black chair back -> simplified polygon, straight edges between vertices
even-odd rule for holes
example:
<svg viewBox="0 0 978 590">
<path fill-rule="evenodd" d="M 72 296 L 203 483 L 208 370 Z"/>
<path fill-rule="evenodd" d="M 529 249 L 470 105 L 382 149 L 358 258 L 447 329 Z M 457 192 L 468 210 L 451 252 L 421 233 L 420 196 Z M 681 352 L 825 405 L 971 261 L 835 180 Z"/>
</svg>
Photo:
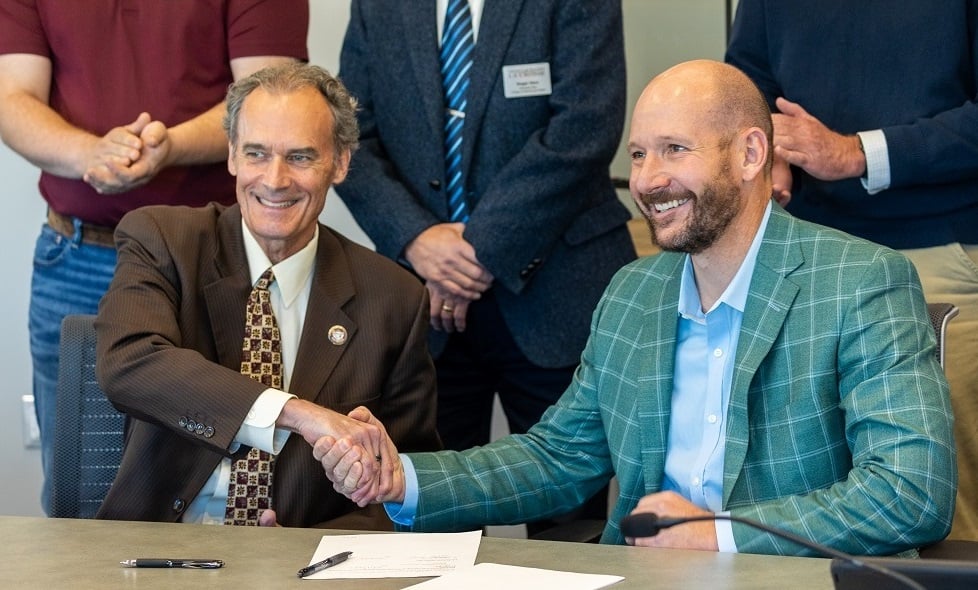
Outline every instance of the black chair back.
<svg viewBox="0 0 978 590">
<path fill-rule="evenodd" d="M 95 377 L 96 339 L 94 327 L 94 315 L 69 315 L 63 320 L 61 334 L 53 466 L 51 486 L 51 517 L 93 518 L 98 510 L 114 479 L 121 461 L 126 420 L 125 416 L 113 407 L 100 388 Z"/>
</svg>

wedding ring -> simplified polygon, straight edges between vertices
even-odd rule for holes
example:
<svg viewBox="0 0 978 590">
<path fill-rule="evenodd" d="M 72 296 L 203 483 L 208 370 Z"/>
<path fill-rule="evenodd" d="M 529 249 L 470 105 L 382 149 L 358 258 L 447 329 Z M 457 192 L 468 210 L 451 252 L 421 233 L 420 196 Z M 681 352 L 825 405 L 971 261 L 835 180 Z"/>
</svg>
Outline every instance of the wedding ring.
<svg viewBox="0 0 978 590">
<path fill-rule="evenodd" d="M 450 313 L 454 311 L 454 308 L 448 305 L 443 303 L 441 307 L 442 311 Z"/>
</svg>

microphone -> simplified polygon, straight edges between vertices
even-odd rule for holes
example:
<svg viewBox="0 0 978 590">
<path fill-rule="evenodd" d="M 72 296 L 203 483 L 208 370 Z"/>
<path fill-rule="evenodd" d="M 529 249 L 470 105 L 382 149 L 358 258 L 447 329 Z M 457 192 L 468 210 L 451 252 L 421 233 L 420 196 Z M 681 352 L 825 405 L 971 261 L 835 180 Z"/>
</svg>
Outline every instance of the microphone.
<svg viewBox="0 0 978 590">
<path fill-rule="evenodd" d="M 663 517 L 651 512 L 642 512 L 624 517 L 620 522 L 620 528 L 624 536 L 633 538 L 654 537 L 663 529 L 691 522 L 702 521 L 725 520 L 746 525 L 792 542 L 826 557 L 830 557 L 847 562 L 858 568 L 864 568 L 898 581 L 908 588 L 915 590 L 927 590 L 924 586 L 904 574 L 883 566 L 863 560 L 849 554 L 809 540 L 787 531 L 783 531 L 754 520 L 728 515 L 713 514 L 684 517 Z"/>
</svg>

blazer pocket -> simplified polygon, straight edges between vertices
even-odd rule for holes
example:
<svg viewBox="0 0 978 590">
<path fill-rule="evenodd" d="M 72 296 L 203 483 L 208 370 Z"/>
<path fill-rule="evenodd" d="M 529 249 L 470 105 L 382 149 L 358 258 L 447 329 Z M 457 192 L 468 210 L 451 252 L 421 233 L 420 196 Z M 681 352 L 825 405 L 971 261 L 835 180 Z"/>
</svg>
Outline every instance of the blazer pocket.
<svg viewBox="0 0 978 590">
<path fill-rule="evenodd" d="M 609 199 L 586 211 L 575 219 L 563 236 L 564 241 L 569 245 L 574 246 L 579 245 L 625 225 L 631 216 L 628 210 L 618 199 Z"/>
</svg>

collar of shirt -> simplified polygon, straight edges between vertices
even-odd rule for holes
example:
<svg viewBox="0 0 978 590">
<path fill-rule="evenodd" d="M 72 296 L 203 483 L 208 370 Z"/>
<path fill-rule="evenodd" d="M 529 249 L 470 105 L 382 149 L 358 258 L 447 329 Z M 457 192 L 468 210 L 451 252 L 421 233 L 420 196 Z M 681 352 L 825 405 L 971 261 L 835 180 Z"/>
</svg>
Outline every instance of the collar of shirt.
<svg viewBox="0 0 978 590">
<path fill-rule="evenodd" d="M 687 254 L 681 279 L 678 312 L 683 318 L 693 320 L 702 323 L 705 319 L 705 315 L 722 304 L 726 304 L 740 312 L 744 311 L 749 290 L 750 283 L 756 263 L 757 257 L 770 215 L 772 207 L 769 201 L 757 232 L 747 253 L 738 271 L 721 296 L 710 310 L 704 312 L 701 308 L 699 295 L 694 276 L 691 257 Z"/>
<path fill-rule="evenodd" d="M 270 288 L 270 302 L 281 334 L 284 392 L 289 390 L 311 291 L 319 233 L 318 224 L 313 237 L 308 244 L 299 251 L 278 264 L 272 265 L 258 243 L 247 228 L 243 224 L 243 236 L 251 281 L 253 285 L 265 270 L 272 266 L 275 276 L 275 281 Z"/>
<path fill-rule="evenodd" d="M 281 295 L 282 301 L 286 307 L 290 307 L 306 286 L 313 269 L 318 243 L 319 229 L 317 224 L 313 237 L 307 245 L 298 252 L 274 266 L 267 257 L 256 240 L 242 220 L 242 231 L 247 260 L 250 274 L 251 284 L 254 285 L 263 273 L 271 266 L 275 276 L 275 282 Z"/>
<path fill-rule="evenodd" d="M 473 36 L 473 42 L 477 42 L 480 24 L 485 0 L 468 0 L 472 20 Z M 444 28 L 444 21 L 447 10 L 448 0 L 437 0 L 436 7 L 437 36 L 439 47 L 441 46 L 442 33 Z"/>
</svg>

